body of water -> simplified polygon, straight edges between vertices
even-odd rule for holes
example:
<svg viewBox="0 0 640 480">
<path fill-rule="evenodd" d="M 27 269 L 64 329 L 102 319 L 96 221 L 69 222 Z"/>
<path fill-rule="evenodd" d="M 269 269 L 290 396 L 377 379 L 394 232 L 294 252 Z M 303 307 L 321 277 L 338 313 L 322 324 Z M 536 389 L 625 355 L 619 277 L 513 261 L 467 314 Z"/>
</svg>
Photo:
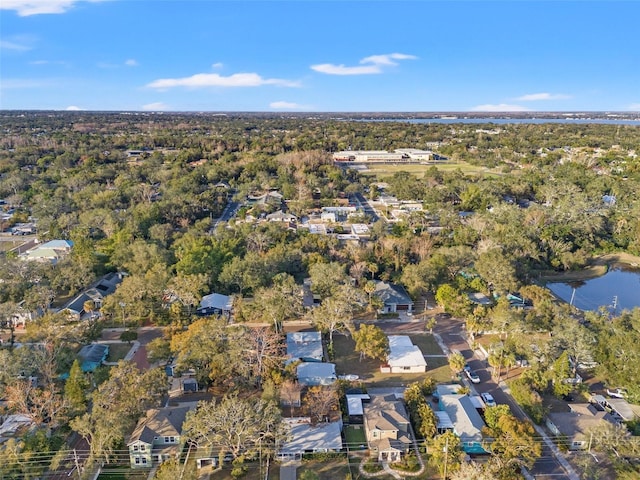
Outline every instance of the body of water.
<svg viewBox="0 0 640 480">
<path fill-rule="evenodd" d="M 603 276 L 580 282 L 558 283 L 550 283 L 546 285 L 555 295 L 570 303 L 573 295 L 573 305 L 582 310 L 596 311 L 602 306 L 612 310 L 615 302 L 617 312 L 636 307 L 640 307 L 640 270 L 631 270 L 613 269 Z"/>
<path fill-rule="evenodd" d="M 366 122 L 403 122 L 415 124 L 427 124 L 431 123 L 442 124 L 485 124 L 489 123 L 498 124 L 542 124 L 549 123 L 572 124 L 599 124 L 640 126 L 640 119 L 613 119 L 595 118 L 591 119 L 583 118 L 466 118 L 463 117 L 459 118 L 417 118 L 413 119 L 407 118 L 365 119 L 359 120 Z"/>
</svg>

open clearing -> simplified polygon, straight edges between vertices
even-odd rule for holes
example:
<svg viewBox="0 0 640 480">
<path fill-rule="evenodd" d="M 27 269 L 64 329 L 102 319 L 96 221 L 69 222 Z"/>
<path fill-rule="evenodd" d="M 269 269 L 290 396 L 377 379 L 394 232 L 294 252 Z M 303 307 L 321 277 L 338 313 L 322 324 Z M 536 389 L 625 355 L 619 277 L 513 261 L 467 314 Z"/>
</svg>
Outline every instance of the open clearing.
<svg viewBox="0 0 640 480">
<path fill-rule="evenodd" d="M 499 169 L 494 169 L 482 166 L 472 165 L 465 162 L 445 162 L 447 163 L 427 164 L 376 164 L 368 165 L 366 170 L 360 171 L 364 175 L 376 175 L 380 177 L 390 176 L 397 172 L 403 171 L 414 174 L 419 178 L 424 177 L 425 172 L 432 167 L 436 167 L 439 171 L 448 172 L 459 170 L 468 175 L 476 175 L 501 176 L 505 174 Z"/>
</svg>

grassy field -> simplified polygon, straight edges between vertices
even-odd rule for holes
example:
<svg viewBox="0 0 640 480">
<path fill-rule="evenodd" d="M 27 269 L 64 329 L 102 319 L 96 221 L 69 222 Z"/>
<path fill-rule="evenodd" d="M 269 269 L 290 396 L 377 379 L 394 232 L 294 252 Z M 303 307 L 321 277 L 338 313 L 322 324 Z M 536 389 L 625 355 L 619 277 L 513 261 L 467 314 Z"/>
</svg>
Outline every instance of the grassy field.
<svg viewBox="0 0 640 480">
<path fill-rule="evenodd" d="M 365 384 L 380 386 L 392 386 L 405 385 L 423 379 L 426 374 L 420 373 L 393 374 L 380 372 L 380 361 L 366 358 L 360 360 L 360 355 L 355 350 L 355 344 L 352 338 L 345 336 L 335 336 L 334 341 L 334 346 L 336 370 L 338 374 L 357 374 Z M 446 358 L 432 357 L 427 359 L 427 375 L 434 377 L 436 381 L 444 382 L 450 380 L 451 374 Z M 430 335 L 415 335 L 411 337 L 413 342 L 420 347 L 424 354 L 429 355 L 443 354 Z"/>
<path fill-rule="evenodd" d="M 471 165 L 465 162 L 446 162 L 448 163 L 429 164 L 425 165 L 419 164 L 402 165 L 384 164 L 378 164 L 368 165 L 368 169 L 361 172 L 364 175 L 375 175 L 381 178 L 385 176 L 390 176 L 397 172 L 403 171 L 415 174 L 418 178 L 422 178 L 427 170 L 434 166 L 441 171 L 451 171 L 460 170 L 467 175 L 479 175 L 500 176 L 504 175 L 500 169 L 492 169 L 482 166 Z"/>
<path fill-rule="evenodd" d="M 127 343 L 120 344 L 116 343 L 114 344 L 109 344 L 109 354 L 107 358 L 107 362 L 116 362 L 123 359 L 130 350 L 132 346 Z"/>
</svg>

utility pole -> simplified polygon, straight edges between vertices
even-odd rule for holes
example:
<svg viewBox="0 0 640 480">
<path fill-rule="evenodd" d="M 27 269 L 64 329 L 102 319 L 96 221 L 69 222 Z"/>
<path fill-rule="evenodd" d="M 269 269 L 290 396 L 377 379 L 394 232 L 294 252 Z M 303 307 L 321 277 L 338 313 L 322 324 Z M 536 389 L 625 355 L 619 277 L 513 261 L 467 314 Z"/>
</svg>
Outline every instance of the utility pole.
<svg viewBox="0 0 640 480">
<path fill-rule="evenodd" d="M 446 440 L 445 449 L 444 447 L 445 456 L 444 467 L 444 471 L 443 480 L 446 480 L 447 478 L 447 474 L 448 454 L 448 449 L 449 439 L 447 436 Z"/>
<path fill-rule="evenodd" d="M 77 471 L 78 479 L 81 480 L 81 475 L 79 461 L 76 449 L 74 448 L 73 452 L 75 465 L 76 471 Z"/>
<path fill-rule="evenodd" d="M 576 289 L 575 286 L 572 290 L 572 293 L 570 301 L 570 306 L 573 306 L 574 299 L 575 297 Z"/>
<path fill-rule="evenodd" d="M 591 432 L 588 445 L 588 453 L 591 453 L 591 449 L 593 436 L 593 432 Z"/>
</svg>

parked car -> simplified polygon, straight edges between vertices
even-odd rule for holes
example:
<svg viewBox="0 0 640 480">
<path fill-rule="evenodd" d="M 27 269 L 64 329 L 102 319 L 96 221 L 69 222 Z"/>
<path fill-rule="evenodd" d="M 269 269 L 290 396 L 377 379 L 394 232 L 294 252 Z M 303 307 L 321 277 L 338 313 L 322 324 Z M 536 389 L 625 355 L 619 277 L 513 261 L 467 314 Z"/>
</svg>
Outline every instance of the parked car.
<svg viewBox="0 0 640 480">
<path fill-rule="evenodd" d="M 493 407 L 497 405 L 493 397 L 490 393 L 481 393 L 481 397 L 487 407 Z"/>
<path fill-rule="evenodd" d="M 470 370 L 465 370 L 465 372 L 470 381 L 475 384 L 480 383 L 480 379 L 478 375 L 475 371 L 468 369 Z"/>
<path fill-rule="evenodd" d="M 611 397 L 623 399 L 627 397 L 628 395 L 627 391 L 625 389 L 621 388 L 617 388 L 612 390 L 608 389 L 606 390 L 607 394 Z"/>
</svg>

